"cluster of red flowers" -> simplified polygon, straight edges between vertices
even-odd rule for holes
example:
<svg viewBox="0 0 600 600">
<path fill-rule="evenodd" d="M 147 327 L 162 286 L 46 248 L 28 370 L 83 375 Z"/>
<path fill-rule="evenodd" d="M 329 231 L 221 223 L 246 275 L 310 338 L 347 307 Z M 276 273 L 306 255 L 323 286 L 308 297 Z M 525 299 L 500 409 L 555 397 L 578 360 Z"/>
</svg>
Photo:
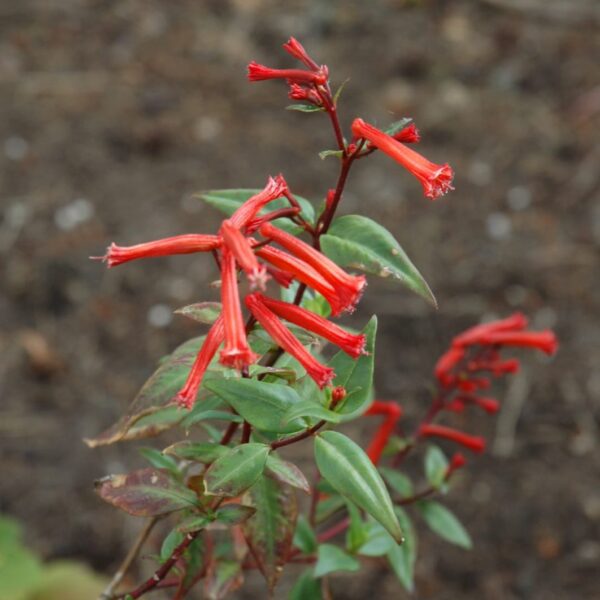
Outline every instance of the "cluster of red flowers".
<svg viewBox="0 0 600 600">
<path fill-rule="evenodd" d="M 238 281 L 238 270 L 245 272 L 251 290 L 258 288 L 263 291 L 270 276 L 281 286 L 288 287 L 292 280 L 297 280 L 323 295 L 329 304 L 333 315 L 353 311 L 366 283 L 364 276 L 355 276 L 346 272 L 313 247 L 273 225 L 268 221 L 279 216 L 278 210 L 258 218 L 258 213 L 271 202 L 283 196 L 289 198 L 293 207 L 296 203 L 283 177 L 269 178 L 265 188 L 242 204 L 229 219 L 224 220 L 217 235 L 195 234 L 182 235 L 128 247 L 123 247 L 112 244 L 103 258 L 110 267 L 141 258 L 211 251 L 215 253 L 221 272 L 221 290 L 222 312 L 210 329 L 184 386 L 175 399 L 180 405 L 190 408 L 194 403 L 205 372 L 220 346 L 225 343 L 218 357 L 222 365 L 244 371 L 259 358 L 249 346 L 242 312 Z M 337 325 L 308 310 L 293 304 L 273 299 L 256 291 L 245 296 L 244 302 L 250 313 L 281 348 L 296 358 L 320 387 L 327 386 L 335 376 L 333 370 L 317 361 L 281 320 L 297 325 L 330 341 L 355 358 L 364 352 L 365 336 L 349 333 Z M 257 231 L 265 240 L 259 241 L 251 236 Z M 271 242 L 277 243 L 283 250 L 272 246 Z"/>
<path fill-rule="evenodd" d="M 517 372 L 520 365 L 517 359 L 502 359 L 500 355 L 501 350 L 506 347 L 523 347 L 537 349 L 550 355 L 556 352 L 558 344 L 555 334 L 549 330 L 537 332 L 526 331 L 528 320 L 520 313 L 516 313 L 504 319 L 472 327 L 454 338 L 448 351 L 441 356 L 436 365 L 434 372 L 439 385 L 439 394 L 436 401 L 438 410 L 461 412 L 468 406 L 476 406 L 491 414 L 497 413 L 500 404 L 495 398 L 479 395 L 491 386 L 491 376 L 496 377 Z M 482 452 L 485 447 L 485 441 L 482 437 L 469 435 L 448 427 L 427 422 L 419 429 L 419 435 L 425 437 L 438 437 L 453 441 L 475 452 Z"/>
<path fill-rule="evenodd" d="M 409 148 L 404 144 L 420 142 L 420 135 L 413 123 L 393 135 L 389 135 L 357 117 L 352 124 L 352 132 L 354 137 L 346 148 L 351 153 L 355 153 L 359 157 L 377 148 L 395 160 L 409 171 L 421 182 L 426 197 L 435 199 L 453 189 L 452 184 L 454 173 L 448 164 L 440 165 L 434 164 L 418 153 Z M 291 55 L 303 63 L 308 69 L 273 69 L 254 62 L 248 64 L 248 80 L 253 81 L 262 81 L 272 79 L 284 79 L 289 87 L 289 97 L 329 111 L 335 108 L 335 102 L 331 94 L 328 81 L 328 68 L 324 65 L 319 66 L 296 39 L 291 38 L 283 47 Z"/>
</svg>

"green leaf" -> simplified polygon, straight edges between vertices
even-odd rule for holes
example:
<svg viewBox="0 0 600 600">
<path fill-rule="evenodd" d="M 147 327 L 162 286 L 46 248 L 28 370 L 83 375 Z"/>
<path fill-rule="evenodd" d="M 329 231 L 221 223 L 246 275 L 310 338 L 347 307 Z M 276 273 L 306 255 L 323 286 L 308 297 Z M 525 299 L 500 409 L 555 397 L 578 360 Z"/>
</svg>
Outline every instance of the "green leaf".
<svg viewBox="0 0 600 600">
<path fill-rule="evenodd" d="M 283 418 L 283 423 L 286 424 L 294 421 L 300 417 L 312 417 L 319 420 L 323 420 L 328 422 L 339 423 L 342 419 L 341 415 L 324 407 L 311 400 L 301 400 L 287 411 Z"/>
<path fill-rule="evenodd" d="M 309 104 L 297 103 L 299 104 L 294 104 L 286 106 L 286 110 L 290 110 L 295 111 L 306 113 L 322 112 L 325 109 L 322 107 Z"/>
<path fill-rule="evenodd" d="M 235 497 L 253 485 L 264 469 L 270 448 L 268 445 L 255 443 L 246 443 L 231 449 L 224 455 L 216 459 L 208 469 L 204 478 L 206 493 L 212 495 Z"/>
<path fill-rule="evenodd" d="M 435 501 L 428 500 L 424 500 L 418 503 L 418 507 L 424 519 L 428 525 L 434 532 L 447 541 L 465 549 L 472 549 L 472 542 L 468 533 L 460 522 L 453 513 L 441 504 Z"/>
<path fill-rule="evenodd" d="M 171 555 L 176 548 L 183 541 L 184 537 L 184 533 L 177 528 L 172 530 L 171 530 L 169 534 L 165 537 L 161 546 L 160 554 L 160 558 L 162 562 L 166 561 Z"/>
<path fill-rule="evenodd" d="M 166 448 L 163 452 L 168 455 L 172 455 L 185 460 L 190 460 L 206 464 L 210 464 L 216 460 L 229 452 L 229 448 L 220 444 L 212 443 L 199 443 L 188 441 L 182 441 L 174 444 Z"/>
<path fill-rule="evenodd" d="M 331 544 L 320 544 L 318 551 L 318 557 L 314 573 L 315 577 L 319 578 L 336 571 L 356 571 L 360 569 L 360 564 L 358 560 L 348 554 L 340 548 Z"/>
<path fill-rule="evenodd" d="M 448 461 L 442 450 L 438 447 L 434 445 L 430 445 L 427 449 L 424 461 L 425 469 L 425 473 L 428 481 L 433 488 L 438 489 L 444 482 L 448 467 Z"/>
<path fill-rule="evenodd" d="M 199 515 L 195 514 L 185 519 L 179 523 L 176 530 L 184 534 L 204 529 L 213 521 L 209 516 L 205 515 Z"/>
<path fill-rule="evenodd" d="M 228 525 L 240 524 L 246 521 L 255 514 L 256 510 L 254 507 L 237 504 L 227 504 L 220 507 L 216 514 L 216 521 Z"/>
<path fill-rule="evenodd" d="M 385 278 L 396 279 L 424 298 L 434 306 L 437 306 L 435 298 L 426 282 L 399 244 L 388 230 L 367 217 L 356 215 L 347 215 L 339 218 L 334 221 L 328 233 L 320 238 L 322 251 L 330 258 L 342 267 L 352 267 Z"/>
<path fill-rule="evenodd" d="M 374 368 L 375 346 L 375 339 L 377 328 L 377 317 L 373 316 L 363 330 L 366 337 L 366 344 L 365 349 L 368 354 L 362 355 L 357 359 L 353 359 L 344 352 L 340 351 L 329 361 L 328 365 L 335 370 L 336 376 L 333 383 L 334 386 L 342 386 L 346 388 L 347 395 L 338 412 L 344 415 L 344 420 L 350 420 L 363 413 L 372 399 L 372 388 Z"/>
<path fill-rule="evenodd" d="M 245 420 L 258 429 L 278 433 L 292 433 L 304 428 L 304 423 L 300 421 L 291 422 L 284 425 L 283 420 L 289 409 L 300 402 L 300 398 L 295 390 L 289 386 L 250 379 L 232 379 L 228 380 L 215 380 L 206 384 L 206 388 L 215 393 L 233 407 Z"/>
<path fill-rule="evenodd" d="M 390 565 L 406 590 L 410 592 L 414 592 L 414 570 L 417 554 L 417 542 L 416 533 L 411 521 L 404 511 L 399 507 L 394 507 L 405 536 L 405 542 L 401 545 L 394 545 L 387 554 Z"/>
<path fill-rule="evenodd" d="M 321 583 L 314 577 L 312 568 L 302 574 L 297 580 L 289 595 L 289 600 L 323 600 L 323 596 L 321 590 Z"/>
<path fill-rule="evenodd" d="M 317 550 L 318 544 L 316 535 L 312 527 L 304 515 L 300 515 L 298 518 L 296 529 L 293 539 L 293 545 L 300 549 L 305 554 L 312 554 Z"/>
<path fill-rule="evenodd" d="M 315 455 L 318 468 L 323 477 L 341 494 L 360 508 L 364 510 L 383 525 L 397 542 L 402 542 L 402 532 L 393 508 L 392 501 L 381 477 L 364 451 L 354 442 L 339 432 L 331 431 L 325 431 L 315 436 Z"/>
<path fill-rule="evenodd" d="M 260 189 L 226 189 L 222 190 L 211 190 L 197 195 L 198 198 L 229 216 L 247 200 L 261 191 Z M 294 195 L 300 205 L 302 218 L 308 222 L 313 224 L 315 216 L 314 209 L 310 201 L 300 196 Z M 270 202 L 259 212 L 259 216 L 278 209 L 290 207 L 289 201 L 283 197 Z M 273 221 L 273 224 L 292 233 L 298 233 L 303 230 L 287 218 L 281 218 Z"/>
<path fill-rule="evenodd" d="M 381 556 L 385 555 L 394 547 L 398 545 L 388 532 L 376 521 L 369 521 L 367 529 L 367 538 L 364 544 L 358 549 L 358 553 L 365 556 Z"/>
<path fill-rule="evenodd" d="M 408 117 L 404 117 L 390 124 L 384 131 L 387 135 L 393 136 L 401 131 L 405 128 L 412 123 L 413 119 Z"/>
<path fill-rule="evenodd" d="M 169 405 L 174 397 L 184 384 L 200 347 L 204 340 L 204 336 L 189 340 L 180 346 L 169 356 L 161 360 L 159 368 L 155 372 L 146 382 L 127 410 L 125 415 L 114 425 L 94 438 L 85 439 L 86 444 L 91 447 L 111 444 L 118 441 L 135 439 L 152 436 L 172 427 L 178 423 L 187 415 L 186 411 L 174 405 Z M 206 392 L 200 390 L 199 397 L 206 396 Z"/>
<path fill-rule="evenodd" d="M 348 501 L 347 505 L 350 521 L 346 534 L 346 548 L 351 553 L 355 553 L 365 542 L 367 538 L 367 528 L 361 516 L 360 512 L 354 504 Z"/>
<path fill-rule="evenodd" d="M 266 579 L 269 590 L 273 590 L 287 562 L 292 546 L 293 537 L 296 527 L 298 512 L 295 494 L 289 486 L 282 484 L 262 475 L 244 497 L 244 503 L 256 507 L 256 513 L 242 525 L 242 530 L 259 569 Z"/>
<path fill-rule="evenodd" d="M 340 150 L 325 150 L 320 152 L 319 153 L 319 157 L 323 160 L 327 158 L 328 157 L 333 156 L 340 159 L 343 157 L 343 152 Z"/>
<path fill-rule="evenodd" d="M 95 483 L 95 490 L 102 499 L 132 515 L 145 517 L 161 515 L 197 505 L 197 498 L 195 493 L 177 481 L 168 471 L 158 469 L 148 468 L 125 474 L 108 476 Z"/>
<path fill-rule="evenodd" d="M 176 310 L 175 313 L 183 315 L 195 321 L 206 324 L 211 324 L 215 322 L 222 310 L 222 305 L 218 302 L 202 302 L 189 305 Z"/>
<path fill-rule="evenodd" d="M 414 491 L 411 480 L 404 474 L 395 469 L 387 467 L 379 467 L 378 470 L 392 489 L 397 492 L 403 497 L 408 497 L 413 495 Z"/>
<path fill-rule="evenodd" d="M 268 455 L 266 466 L 266 471 L 280 482 L 302 490 L 306 493 L 310 495 L 310 485 L 301 470 L 295 464 L 284 460 L 277 454 L 273 452 Z"/>
<path fill-rule="evenodd" d="M 333 100 L 334 106 L 337 106 L 338 101 L 340 96 L 346 85 L 350 80 L 348 77 L 340 86 L 339 86 L 335 93 L 333 97 Z"/>
<path fill-rule="evenodd" d="M 165 456 L 162 452 L 154 448 L 144 447 L 139 449 L 140 454 L 154 467 L 161 469 L 165 469 L 176 475 L 177 475 L 179 471 L 177 461 L 169 456 Z"/>
</svg>

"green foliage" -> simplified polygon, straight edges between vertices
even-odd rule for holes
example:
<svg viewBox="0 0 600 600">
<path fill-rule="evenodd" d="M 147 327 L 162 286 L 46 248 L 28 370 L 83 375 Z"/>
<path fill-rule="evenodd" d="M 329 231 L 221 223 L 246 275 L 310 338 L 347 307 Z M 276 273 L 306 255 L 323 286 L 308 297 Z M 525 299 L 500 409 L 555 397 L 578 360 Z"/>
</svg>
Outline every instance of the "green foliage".
<svg viewBox="0 0 600 600">
<path fill-rule="evenodd" d="M 430 500 L 424 500 L 418 503 L 418 507 L 424 519 L 432 531 L 433 531 L 445 540 L 462 548 L 467 549 L 472 549 L 472 542 L 468 533 L 454 514 L 444 506 L 438 502 Z"/>
<path fill-rule="evenodd" d="M 299 515 L 297 522 L 296 530 L 293 539 L 293 545 L 301 550 L 305 554 L 312 554 L 317 550 L 318 544 L 316 535 L 312 527 L 304 515 Z"/>
<path fill-rule="evenodd" d="M 285 108 L 288 110 L 301 112 L 306 113 L 323 112 L 324 108 L 310 104 L 298 103 L 296 104 L 289 105 Z"/>
<path fill-rule="evenodd" d="M 417 540 L 416 533 L 411 521 L 405 512 L 400 507 L 396 506 L 395 511 L 401 525 L 405 538 L 403 545 L 394 545 L 387 553 L 388 560 L 392 568 L 404 587 L 410 592 L 414 591 L 414 570 L 417 554 Z"/>
<path fill-rule="evenodd" d="M 166 561 L 170 557 L 173 552 L 182 542 L 184 538 L 183 530 L 173 529 L 167 535 L 164 539 L 160 551 L 160 558 L 161 562 Z"/>
<path fill-rule="evenodd" d="M 202 302 L 185 306 L 175 311 L 176 314 L 181 314 L 195 321 L 206 324 L 211 324 L 215 322 L 222 310 L 222 306 L 220 302 Z"/>
<path fill-rule="evenodd" d="M 324 253 L 341 266 L 356 268 L 383 278 L 391 278 L 400 282 L 435 306 L 436 300 L 427 283 L 390 232 L 374 221 L 366 217 L 358 215 L 346 215 L 335 220 L 327 234 L 321 237 L 321 246 Z"/>
<path fill-rule="evenodd" d="M 322 600 L 323 598 L 320 581 L 314 578 L 313 569 L 310 570 L 306 571 L 299 577 L 289 595 L 289 600 Z"/>
<path fill-rule="evenodd" d="M 292 545 L 298 514 L 296 497 L 291 487 L 262 475 L 244 496 L 244 503 L 255 508 L 257 512 L 242 525 L 244 535 L 260 570 L 266 579 L 269 590 L 273 590 L 287 561 Z"/>
<path fill-rule="evenodd" d="M 393 136 L 401 131 L 405 128 L 412 123 L 413 119 L 408 117 L 404 117 L 391 123 L 388 127 L 384 130 L 388 135 Z"/>
<path fill-rule="evenodd" d="M 343 496 L 364 510 L 383 525 L 397 542 L 402 542 L 402 533 L 387 489 L 381 477 L 372 463 L 360 446 L 341 433 L 332 431 L 325 431 L 315 437 L 315 456 L 318 468 L 323 477 Z"/>
<path fill-rule="evenodd" d="M 211 190 L 197 195 L 198 198 L 230 217 L 246 200 L 262 191 L 258 189 L 223 189 L 221 190 Z M 309 223 L 314 223 L 315 218 L 314 209 L 310 201 L 302 197 L 294 195 L 301 208 L 301 216 Z M 296 234 L 302 231 L 301 227 L 296 226 L 292 221 L 286 218 L 280 218 L 271 222 L 278 227 L 292 233 Z M 269 203 L 267 207 L 263 209 L 259 212 L 259 216 L 278 209 L 290 207 L 289 201 L 282 197 Z"/>
<path fill-rule="evenodd" d="M 276 433 L 294 433 L 304 428 L 304 423 L 299 420 L 285 423 L 286 415 L 290 408 L 300 403 L 300 398 L 295 390 L 289 386 L 261 381 L 253 379 L 232 379 L 225 381 L 214 381 L 207 383 L 206 387 L 231 405 L 245 420 L 258 429 Z"/>
<path fill-rule="evenodd" d="M 207 494 L 233 497 L 238 495 L 253 485 L 263 472 L 270 448 L 267 444 L 249 443 L 240 445 L 227 451 L 227 453 L 215 460 L 205 474 L 204 481 Z"/>
<path fill-rule="evenodd" d="M 409 497 L 413 495 L 414 491 L 411 480 L 407 476 L 396 469 L 385 467 L 379 467 L 378 470 L 392 489 L 398 493 L 402 497 Z"/>
<path fill-rule="evenodd" d="M 310 493 L 310 485 L 301 470 L 294 464 L 288 461 L 283 460 L 277 453 L 271 452 L 267 459 L 266 468 L 266 472 L 280 482 L 301 490 L 308 494 Z"/>
<path fill-rule="evenodd" d="M 233 525 L 242 523 L 246 521 L 255 514 L 256 510 L 254 507 L 237 504 L 226 504 L 219 508 L 216 514 L 216 521 L 217 521 L 226 525 Z"/>
<path fill-rule="evenodd" d="M 315 577 L 319 578 L 336 571 L 356 571 L 360 569 L 360 564 L 358 560 L 348 554 L 340 548 L 331 544 L 321 544 L 318 549 L 318 557 L 314 572 Z"/>
<path fill-rule="evenodd" d="M 440 448 L 434 445 L 430 445 L 427 449 L 425 456 L 425 472 L 427 480 L 434 489 L 440 488 L 444 482 L 448 467 L 448 461 Z"/>
<path fill-rule="evenodd" d="M 228 453 L 228 447 L 214 443 L 199 443 L 187 441 L 182 441 L 174 444 L 168 447 L 164 450 L 164 454 L 172 455 L 185 460 L 190 460 L 206 464 L 209 464 Z"/>
<path fill-rule="evenodd" d="M 350 420 L 363 413 L 372 399 L 372 393 L 375 351 L 375 340 L 377 328 L 377 317 L 373 316 L 362 331 L 366 336 L 366 342 L 365 349 L 367 354 L 354 359 L 340 350 L 329 362 L 329 366 L 335 370 L 336 376 L 333 383 L 336 386 L 342 386 L 346 388 L 347 396 L 337 412 L 344 415 L 344 420 Z"/>
</svg>

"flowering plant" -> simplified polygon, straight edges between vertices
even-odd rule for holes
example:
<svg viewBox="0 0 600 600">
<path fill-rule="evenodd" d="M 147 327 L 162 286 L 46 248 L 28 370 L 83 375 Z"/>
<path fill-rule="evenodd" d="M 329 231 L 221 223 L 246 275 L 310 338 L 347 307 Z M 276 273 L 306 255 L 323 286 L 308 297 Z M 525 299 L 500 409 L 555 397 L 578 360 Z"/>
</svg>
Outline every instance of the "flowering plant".
<svg viewBox="0 0 600 600">
<path fill-rule="evenodd" d="M 528 332 L 526 318 L 520 314 L 474 327 L 457 336 L 435 367 L 436 389 L 428 412 L 413 432 L 401 427 L 401 405 L 374 399 L 373 382 L 377 320 L 373 316 L 359 333 L 342 327 L 331 319 L 354 311 L 366 285 L 365 275 L 350 273 L 346 269 L 394 279 L 435 306 L 433 292 L 392 235 L 384 227 L 361 215 L 336 216 L 352 165 L 378 151 L 388 155 L 419 180 L 425 196 L 433 201 L 452 189 L 453 170 L 447 165 L 435 165 L 407 145 L 418 143 L 420 136 L 411 119 L 402 119 L 381 130 L 357 117 L 352 124 L 350 142 L 345 139 L 338 116 L 338 94 L 331 91 L 328 68 L 315 62 L 293 37 L 282 47 L 305 68 L 275 70 L 253 62 L 248 67 L 249 81 L 281 79 L 288 85 L 293 110 L 328 115 L 338 148 L 320 154 L 339 158 L 339 177 L 319 210 L 293 192 L 282 175 L 269 178 L 263 190 L 216 190 L 201 195 L 204 201 L 227 214 L 216 233 L 186 234 L 127 247 L 112 244 L 103 259 L 109 267 L 144 258 L 193 253 L 211 253 L 220 274 L 220 302 L 200 302 L 177 311 L 209 327 L 206 335 L 189 340 L 164 359 L 117 424 L 87 442 L 91 446 L 150 437 L 179 425 L 187 438 L 162 450 L 142 450 L 151 467 L 98 480 L 96 490 L 103 499 L 133 515 L 150 519 L 102 598 L 139 598 L 157 587 L 173 590 L 174 598 L 184 598 L 195 585 L 202 584 L 207 598 L 221 598 L 242 585 L 244 570 L 259 569 L 272 593 L 286 563 L 302 563 L 306 568 L 291 592 L 291 598 L 320 598 L 330 572 L 358 570 L 363 556 L 386 559 L 404 587 L 411 591 L 417 548 L 412 509 L 441 537 L 464 548 L 471 545 L 467 532 L 451 512 L 432 497 L 446 493 L 456 473 L 467 461 L 460 451 L 449 458 L 431 440 L 441 439 L 472 452 L 483 452 L 486 440 L 436 422 L 439 416 L 473 407 L 495 414 L 500 404 L 487 392 L 493 378 L 516 372 L 519 361 L 500 357 L 504 349 L 522 346 L 553 354 L 558 346 L 553 332 Z M 157 522 L 169 523 L 154 574 L 128 592 L 118 592 L 122 578 Z M 349 437 L 336 430 L 337 426 L 364 416 L 384 417 L 366 451 Z M 300 442 L 313 443 L 317 474 L 311 482 L 297 464 L 283 457 L 280 449 Z M 402 470 L 403 462 L 425 445 L 425 481 L 416 485 Z M 332 355 L 326 354 L 322 341 L 340 349 Z M 297 490 L 307 495 L 306 502 L 298 502 Z"/>
</svg>

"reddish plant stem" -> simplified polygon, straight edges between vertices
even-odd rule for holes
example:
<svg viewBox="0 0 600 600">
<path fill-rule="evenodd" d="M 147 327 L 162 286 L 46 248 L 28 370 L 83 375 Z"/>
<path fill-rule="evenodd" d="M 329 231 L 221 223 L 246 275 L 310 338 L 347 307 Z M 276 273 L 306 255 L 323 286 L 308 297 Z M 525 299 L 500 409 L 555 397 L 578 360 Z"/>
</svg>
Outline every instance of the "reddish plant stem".
<svg viewBox="0 0 600 600">
<path fill-rule="evenodd" d="M 240 423 L 232 421 L 224 433 L 219 443 L 221 445 L 226 445 L 230 442 L 238 427 Z"/>
<path fill-rule="evenodd" d="M 136 589 L 120 596 L 118 598 L 130 597 L 134 600 L 141 597 L 142 595 L 156 587 L 166 576 L 175 564 L 181 557 L 200 532 L 200 530 L 186 534 L 184 539 L 175 549 L 167 560 L 155 571 L 153 575 Z"/>
<path fill-rule="evenodd" d="M 249 442 L 250 440 L 251 433 L 252 429 L 251 424 L 246 421 L 244 421 L 243 426 L 242 435 L 240 443 L 245 444 Z"/>
<path fill-rule="evenodd" d="M 300 433 L 285 439 L 276 441 L 271 443 L 271 448 L 274 449 L 280 448 L 300 441 L 312 436 L 322 427 L 326 424 L 326 421 L 320 421 L 304 431 Z"/>
<path fill-rule="evenodd" d="M 320 534 L 318 536 L 318 542 L 322 543 L 336 536 L 344 531 L 348 528 L 350 521 L 350 517 L 345 517 L 345 518 Z"/>
</svg>

